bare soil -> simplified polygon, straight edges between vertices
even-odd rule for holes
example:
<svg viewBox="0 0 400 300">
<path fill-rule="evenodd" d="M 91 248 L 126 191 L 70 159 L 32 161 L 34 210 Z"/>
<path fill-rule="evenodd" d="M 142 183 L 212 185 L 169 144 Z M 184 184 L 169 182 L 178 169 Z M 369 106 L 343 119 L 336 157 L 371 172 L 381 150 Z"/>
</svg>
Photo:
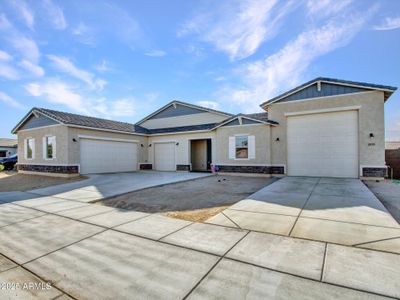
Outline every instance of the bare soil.
<svg viewBox="0 0 400 300">
<path fill-rule="evenodd" d="M 195 222 L 203 222 L 219 213 L 229 207 L 229 205 L 227 206 L 221 206 L 203 209 L 194 210 L 180 211 L 174 211 L 166 212 L 162 213 L 163 215 L 174 218 L 179 219 Z"/>
<path fill-rule="evenodd" d="M 73 182 L 82 180 L 88 178 L 83 176 L 69 178 L 55 177 L 43 176 L 37 175 L 19 174 L 14 171 L 2 171 L 0 174 L 0 192 L 21 191 L 28 191 L 33 189 L 42 188 L 50 186 Z"/>
<path fill-rule="evenodd" d="M 203 221 L 218 213 L 227 207 L 237 202 L 246 198 L 253 193 L 275 181 L 276 178 L 235 176 L 225 176 L 219 175 L 178 183 L 170 184 L 129 193 L 112 198 L 103 200 L 99 203 L 109 206 L 151 213 L 155 213 L 162 212 L 169 216 L 194 221 Z"/>
</svg>

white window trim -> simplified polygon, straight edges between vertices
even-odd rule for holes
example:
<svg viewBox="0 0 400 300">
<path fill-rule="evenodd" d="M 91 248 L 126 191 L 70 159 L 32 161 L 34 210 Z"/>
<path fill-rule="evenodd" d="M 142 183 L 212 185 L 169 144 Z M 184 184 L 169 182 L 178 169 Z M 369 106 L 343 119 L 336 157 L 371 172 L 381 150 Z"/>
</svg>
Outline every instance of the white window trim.
<svg viewBox="0 0 400 300">
<path fill-rule="evenodd" d="M 24 156 L 25 160 L 34 160 L 35 158 L 35 139 L 31 137 L 28 137 L 24 139 Z M 33 141 L 32 146 L 32 157 L 30 158 L 28 158 L 28 140 L 32 140 Z"/>
<path fill-rule="evenodd" d="M 57 140 L 56 136 L 52 135 L 45 135 L 43 138 L 43 155 L 43 159 L 48 161 L 55 160 L 56 158 L 56 150 L 57 146 L 55 145 L 57 144 L 56 141 Z M 47 138 L 49 137 L 54 137 L 53 158 L 48 158 L 47 155 Z"/>
<path fill-rule="evenodd" d="M 235 156 L 234 160 L 237 161 L 246 161 L 250 160 L 249 151 L 249 145 L 247 145 L 247 158 L 237 158 L 236 155 L 236 148 L 237 150 L 236 142 L 236 138 L 239 137 L 247 137 L 247 143 L 249 140 L 249 136 L 251 135 L 247 134 L 236 134 L 235 136 L 234 134 L 235 140 Z"/>
</svg>

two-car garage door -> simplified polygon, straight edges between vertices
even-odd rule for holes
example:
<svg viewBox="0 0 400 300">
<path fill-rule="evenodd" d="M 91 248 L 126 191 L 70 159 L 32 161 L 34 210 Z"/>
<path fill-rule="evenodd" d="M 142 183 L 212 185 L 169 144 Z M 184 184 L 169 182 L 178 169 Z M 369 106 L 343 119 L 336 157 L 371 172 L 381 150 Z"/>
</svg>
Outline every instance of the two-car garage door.
<svg viewBox="0 0 400 300">
<path fill-rule="evenodd" d="M 114 141 L 97 139 L 81 138 L 80 141 L 80 174 L 101 173 L 124 172 L 134 171 L 137 170 L 137 143 L 135 142 Z"/>
<path fill-rule="evenodd" d="M 344 111 L 339 112 L 312 114 L 295 116 L 291 116 L 287 118 L 287 138 L 288 142 L 287 147 L 288 174 L 292 176 L 318 176 L 358 178 L 359 173 L 358 168 L 359 164 L 358 159 L 358 111 Z"/>
</svg>

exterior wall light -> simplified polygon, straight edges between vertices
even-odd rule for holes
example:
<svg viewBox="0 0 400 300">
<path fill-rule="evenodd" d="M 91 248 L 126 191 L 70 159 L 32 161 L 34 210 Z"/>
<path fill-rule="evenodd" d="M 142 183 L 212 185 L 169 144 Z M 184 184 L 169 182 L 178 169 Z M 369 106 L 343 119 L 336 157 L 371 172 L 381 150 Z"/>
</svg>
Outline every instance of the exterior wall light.
<svg viewBox="0 0 400 300">
<path fill-rule="evenodd" d="M 150 143 L 148 147 L 152 147 L 152 143 L 151 145 Z"/>
<path fill-rule="evenodd" d="M 371 132 L 369 135 L 370 138 L 373 138 L 374 136 L 373 132 L 372 134 Z"/>
<path fill-rule="evenodd" d="M 178 143 L 177 141 L 176 146 L 179 146 L 179 142 Z"/>
<path fill-rule="evenodd" d="M 280 141 L 280 138 L 278 137 L 277 136 L 276 141 Z"/>
<path fill-rule="evenodd" d="M 77 142 L 77 141 L 74 137 L 72 140 L 73 142 Z"/>
</svg>

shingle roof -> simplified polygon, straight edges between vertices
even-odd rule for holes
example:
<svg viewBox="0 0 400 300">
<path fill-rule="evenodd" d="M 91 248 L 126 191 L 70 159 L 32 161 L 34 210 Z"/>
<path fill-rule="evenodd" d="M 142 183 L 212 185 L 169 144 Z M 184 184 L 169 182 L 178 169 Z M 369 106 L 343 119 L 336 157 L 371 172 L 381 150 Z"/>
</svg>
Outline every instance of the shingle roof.
<svg viewBox="0 0 400 300">
<path fill-rule="evenodd" d="M 269 122 L 272 121 L 268 119 L 268 113 L 266 112 L 262 112 L 264 113 L 256 113 L 248 114 L 244 114 L 242 115 L 250 118 L 258 120 L 265 122 Z"/>
<path fill-rule="evenodd" d="M 99 118 L 64 112 L 42 108 L 33 108 L 19 124 L 11 132 L 16 133 L 21 126 L 22 126 L 29 115 L 36 112 L 40 113 L 62 124 L 74 126 L 80 126 L 90 128 L 109 130 L 129 133 L 134 134 L 143 134 L 147 135 L 169 133 L 174 133 L 204 130 L 211 130 L 215 128 L 229 120 L 232 120 L 238 116 L 242 116 L 268 123 L 277 124 L 277 123 L 268 119 L 268 113 L 240 114 L 230 117 L 219 123 L 212 123 L 197 125 L 163 128 L 149 129 L 139 125 Z"/>
<path fill-rule="evenodd" d="M 133 133 L 144 133 L 145 129 L 143 127 L 128 123 L 116 121 L 109 120 L 100 118 L 86 116 L 64 112 L 41 108 L 34 108 L 34 110 L 38 111 L 49 117 L 54 119 L 64 124 L 88 127 L 102 129 Z"/>
<path fill-rule="evenodd" d="M 18 142 L 17 139 L 1 138 L 0 139 L 0 147 L 11 147 L 13 148 L 17 147 Z"/>
<path fill-rule="evenodd" d="M 177 100 L 173 100 L 154 112 L 150 114 L 136 123 L 136 124 L 140 124 L 149 119 L 153 116 L 161 112 L 166 109 L 170 106 L 176 104 L 191 107 L 200 110 L 208 112 L 220 114 L 225 115 L 228 117 L 233 115 L 233 114 L 206 107 L 201 106 Z"/>
<path fill-rule="evenodd" d="M 374 89 L 385 90 L 385 100 L 395 91 L 397 90 L 397 87 L 368 83 L 364 82 L 360 82 L 345 80 L 338 79 L 325 77 L 318 77 L 294 88 L 273 98 L 266 101 L 259 105 L 262 107 L 268 104 L 277 100 L 285 97 L 314 83 L 321 81 L 340 84 L 345 85 L 349 85 L 363 87 L 370 89 Z"/>
</svg>

